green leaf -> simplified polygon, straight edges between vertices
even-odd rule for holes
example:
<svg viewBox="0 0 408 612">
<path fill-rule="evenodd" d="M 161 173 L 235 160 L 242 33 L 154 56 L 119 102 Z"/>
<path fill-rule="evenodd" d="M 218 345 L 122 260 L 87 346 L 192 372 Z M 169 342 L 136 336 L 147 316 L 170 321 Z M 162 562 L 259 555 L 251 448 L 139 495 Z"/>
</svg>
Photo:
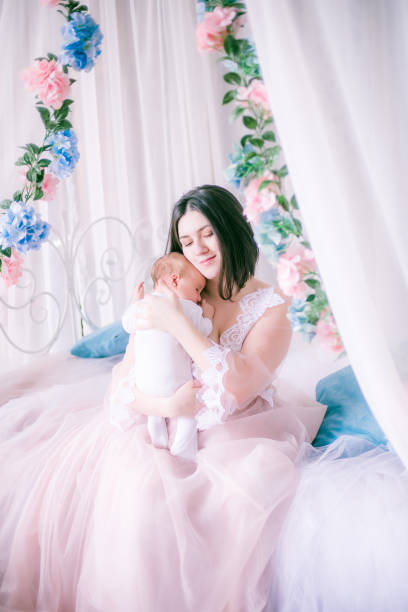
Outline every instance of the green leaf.
<svg viewBox="0 0 408 612">
<path fill-rule="evenodd" d="M 272 141 L 275 142 L 276 140 L 276 138 L 274 132 L 271 131 L 267 131 L 262 134 L 263 139 L 268 141 Z"/>
<path fill-rule="evenodd" d="M 233 100 L 234 99 L 235 99 L 237 93 L 236 90 L 229 90 L 224 96 L 222 102 L 223 105 L 227 104 Z"/>
<path fill-rule="evenodd" d="M 38 166 L 42 168 L 48 167 L 50 165 L 51 161 L 52 160 L 47 159 L 43 158 L 45 159 L 40 159 L 38 162 Z"/>
<path fill-rule="evenodd" d="M 76 79 L 69 78 L 71 79 L 69 79 L 70 85 L 71 85 L 76 82 Z"/>
<path fill-rule="evenodd" d="M 228 35 L 224 40 L 224 49 L 227 54 L 227 55 L 235 57 L 239 52 L 240 46 L 238 41 L 232 35 Z"/>
<path fill-rule="evenodd" d="M 31 167 L 27 172 L 26 177 L 30 182 L 36 182 L 37 174 L 36 170 L 35 169 Z"/>
<path fill-rule="evenodd" d="M 291 205 L 294 209 L 298 209 L 299 208 L 296 197 L 297 196 L 293 195 L 290 201 Z"/>
<path fill-rule="evenodd" d="M 243 136 L 240 141 L 241 146 L 244 147 L 247 141 L 251 138 L 252 138 L 251 134 L 247 134 Z"/>
<path fill-rule="evenodd" d="M 256 129 L 257 125 L 257 121 L 252 117 L 247 115 L 244 115 L 242 119 L 243 122 L 246 128 L 247 127 L 249 129 Z"/>
<path fill-rule="evenodd" d="M 10 208 L 11 204 L 12 204 L 12 200 L 8 199 L 3 199 L 0 203 L 0 208 L 2 209 L 6 209 Z"/>
<path fill-rule="evenodd" d="M 232 114 L 233 119 L 237 119 L 246 109 L 243 107 L 237 106 L 233 109 Z"/>
<path fill-rule="evenodd" d="M 320 285 L 320 284 L 319 280 L 310 278 L 311 279 L 305 279 L 304 282 L 310 287 L 314 289 L 319 287 Z"/>
<path fill-rule="evenodd" d="M 38 106 L 37 109 L 40 114 L 43 123 L 46 128 L 48 129 L 50 124 L 50 113 L 48 109 L 42 106 Z"/>
<path fill-rule="evenodd" d="M 277 201 L 280 205 L 285 211 L 289 211 L 289 204 L 285 196 L 281 195 L 277 195 L 277 198 L 276 196 Z"/>
<path fill-rule="evenodd" d="M 265 180 L 263 181 L 262 181 L 258 188 L 258 191 L 262 191 L 261 190 L 266 188 L 267 187 L 274 182 L 271 180 Z"/>
<path fill-rule="evenodd" d="M 26 165 L 31 165 L 31 164 L 33 160 L 31 155 L 27 152 L 26 152 L 23 157 L 23 159 Z"/>
<path fill-rule="evenodd" d="M 28 144 L 26 146 L 27 151 L 33 155 L 34 157 L 34 155 L 39 153 L 40 149 L 38 146 L 32 143 Z"/>
<path fill-rule="evenodd" d="M 13 195 L 13 200 L 16 201 L 21 201 L 22 199 L 22 192 L 20 191 L 16 191 Z"/>
<path fill-rule="evenodd" d="M 283 178 L 288 175 L 288 170 L 286 164 L 279 169 L 280 170 L 275 170 L 275 174 L 281 178 Z"/>
<path fill-rule="evenodd" d="M 239 74 L 235 72 L 228 72 L 223 77 L 226 82 L 233 85 L 241 85 L 241 78 Z"/>
<path fill-rule="evenodd" d="M 56 55 L 51 53 L 49 53 L 48 52 L 47 57 L 49 61 L 53 60 L 57 61 L 58 59 Z"/>
<path fill-rule="evenodd" d="M 23 157 L 20 157 L 15 163 L 15 165 L 20 166 L 26 165 L 26 162 L 25 162 Z"/>
<path fill-rule="evenodd" d="M 250 142 L 255 146 L 261 148 L 264 144 L 264 142 L 262 138 L 258 138 L 252 137 L 254 138 L 250 138 Z"/>
<path fill-rule="evenodd" d="M 0 249 L 0 252 L 7 257 L 11 257 L 11 247 L 8 247 L 4 249 Z"/>
<path fill-rule="evenodd" d="M 34 196 L 34 200 L 38 200 L 42 198 L 44 194 L 43 193 L 43 189 L 42 191 L 41 187 L 37 186 L 35 190 Z"/>
<path fill-rule="evenodd" d="M 316 296 L 314 295 L 316 294 L 310 294 L 306 299 L 307 302 L 311 302 L 314 301 Z"/>
<path fill-rule="evenodd" d="M 297 236 L 299 237 L 302 233 L 302 226 L 301 222 L 297 219 L 293 219 L 293 223 L 295 227 Z"/>
</svg>

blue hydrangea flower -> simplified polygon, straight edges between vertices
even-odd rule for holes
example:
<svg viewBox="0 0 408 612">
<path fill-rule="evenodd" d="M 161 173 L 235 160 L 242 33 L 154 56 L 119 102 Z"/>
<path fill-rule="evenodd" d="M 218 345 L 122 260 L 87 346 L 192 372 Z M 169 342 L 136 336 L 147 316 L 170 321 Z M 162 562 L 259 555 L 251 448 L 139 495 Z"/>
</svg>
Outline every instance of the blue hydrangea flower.
<svg viewBox="0 0 408 612">
<path fill-rule="evenodd" d="M 34 208 L 21 202 L 13 202 L 9 209 L 0 217 L 0 245 L 2 249 L 13 247 L 23 253 L 33 249 L 39 249 L 42 243 L 47 239 L 50 229 L 50 225 L 41 219 L 40 215 L 36 212 Z"/>
<path fill-rule="evenodd" d="M 98 25 L 88 13 L 76 12 L 72 16 L 71 20 L 62 26 L 61 30 L 64 42 L 59 60 L 62 65 L 68 65 L 77 71 L 84 70 L 88 72 L 93 68 L 95 60 L 101 54 L 100 46 L 103 36 Z"/>
<path fill-rule="evenodd" d="M 80 156 L 77 147 L 77 138 L 73 129 L 59 131 L 53 134 L 47 139 L 46 144 L 51 144 L 52 146 L 50 152 L 53 157 L 53 160 L 48 169 L 49 172 L 61 179 L 68 177 L 73 171 Z"/>
<path fill-rule="evenodd" d="M 271 263 L 276 264 L 280 255 L 286 250 L 287 244 L 280 233 L 274 225 L 274 221 L 278 221 L 281 219 L 281 215 L 279 211 L 276 207 L 274 207 L 260 214 L 259 218 L 259 222 L 255 229 L 255 236 L 258 243 L 262 246 L 262 251 Z"/>
<path fill-rule="evenodd" d="M 228 155 L 228 159 L 232 162 L 224 171 L 224 174 L 228 182 L 239 190 L 241 186 L 242 179 L 247 173 L 248 166 L 245 163 L 245 155 L 250 152 L 254 152 L 254 147 L 250 143 L 246 143 L 244 147 L 236 145 L 233 153 Z"/>
<path fill-rule="evenodd" d="M 316 334 L 314 325 L 308 322 L 307 314 L 305 311 L 308 305 L 305 301 L 295 298 L 292 301 L 291 305 L 288 309 L 288 318 L 294 331 L 302 333 L 310 342 Z"/>
<path fill-rule="evenodd" d="M 206 4 L 205 0 L 197 0 L 196 5 L 196 21 L 197 23 L 201 23 L 204 19 L 206 10 Z"/>
</svg>

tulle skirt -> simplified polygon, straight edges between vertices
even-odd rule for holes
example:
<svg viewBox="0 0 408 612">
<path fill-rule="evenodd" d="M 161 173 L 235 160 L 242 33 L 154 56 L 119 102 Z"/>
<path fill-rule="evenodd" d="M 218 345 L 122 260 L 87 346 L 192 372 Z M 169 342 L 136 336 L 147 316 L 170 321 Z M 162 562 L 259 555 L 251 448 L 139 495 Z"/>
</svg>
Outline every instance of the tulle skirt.
<svg viewBox="0 0 408 612">
<path fill-rule="evenodd" d="M 197 464 L 151 446 L 143 415 L 129 431 L 123 433 L 110 425 L 104 402 L 114 359 L 92 362 L 61 356 L 44 360 L 2 381 L 0 420 L 0 611 L 83 612 L 192 612 L 241 612 L 286 611 L 360 612 L 408 610 L 406 582 L 408 501 L 407 475 L 396 456 L 385 449 L 353 447 L 353 441 L 343 440 L 323 450 L 314 450 L 307 442 L 324 414 L 319 404 L 306 403 L 295 393 L 281 391 L 273 409 L 260 397 L 244 412 L 224 424 L 200 434 Z"/>
</svg>

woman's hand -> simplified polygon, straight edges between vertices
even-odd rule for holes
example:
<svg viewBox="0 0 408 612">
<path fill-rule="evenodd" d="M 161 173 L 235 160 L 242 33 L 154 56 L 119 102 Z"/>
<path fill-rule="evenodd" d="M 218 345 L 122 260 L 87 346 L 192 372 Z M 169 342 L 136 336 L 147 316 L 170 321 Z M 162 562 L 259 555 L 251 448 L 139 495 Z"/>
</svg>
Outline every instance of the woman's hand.
<svg viewBox="0 0 408 612">
<path fill-rule="evenodd" d="M 197 398 L 197 394 L 202 384 L 196 380 L 191 380 L 180 387 L 169 399 L 169 404 L 170 414 L 165 416 L 174 417 L 182 416 L 189 417 L 194 417 L 202 407 L 202 405 Z"/>
<path fill-rule="evenodd" d="M 159 329 L 171 333 L 180 317 L 184 315 L 178 298 L 176 294 L 170 290 L 164 282 L 160 280 L 157 286 L 158 291 L 166 295 L 166 297 L 151 295 L 146 296 L 138 312 L 140 317 L 143 321 L 137 324 L 137 329 L 148 329 L 152 328 Z"/>
</svg>

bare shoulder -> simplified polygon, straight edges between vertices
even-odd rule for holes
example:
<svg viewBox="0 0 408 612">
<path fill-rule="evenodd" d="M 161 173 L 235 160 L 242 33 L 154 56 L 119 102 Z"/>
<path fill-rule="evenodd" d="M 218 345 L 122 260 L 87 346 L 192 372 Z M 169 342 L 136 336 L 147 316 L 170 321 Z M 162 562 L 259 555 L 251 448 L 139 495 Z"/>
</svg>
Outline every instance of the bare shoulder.
<svg viewBox="0 0 408 612">
<path fill-rule="evenodd" d="M 253 277 L 246 284 L 244 288 L 240 293 L 240 297 L 244 297 L 246 295 L 256 291 L 259 289 L 268 288 L 272 288 L 276 294 L 280 296 L 283 300 L 287 308 L 291 302 L 291 298 L 289 298 L 282 293 L 281 290 L 274 285 L 260 280 Z"/>
</svg>

